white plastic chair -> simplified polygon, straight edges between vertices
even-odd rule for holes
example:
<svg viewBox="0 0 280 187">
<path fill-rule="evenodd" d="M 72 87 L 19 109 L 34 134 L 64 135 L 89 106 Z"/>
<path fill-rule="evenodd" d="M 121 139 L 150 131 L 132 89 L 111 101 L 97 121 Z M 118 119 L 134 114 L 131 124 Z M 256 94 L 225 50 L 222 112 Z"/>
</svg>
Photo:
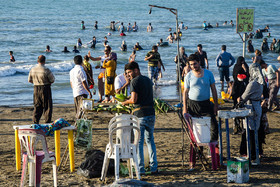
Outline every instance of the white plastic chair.
<svg viewBox="0 0 280 187">
<path fill-rule="evenodd" d="M 128 161 L 129 168 L 130 177 L 133 178 L 133 169 L 132 164 L 129 163 L 133 163 L 136 173 L 137 179 L 140 180 L 139 164 L 137 157 L 137 152 L 140 135 L 140 126 L 139 121 L 137 117 L 132 115 L 120 115 L 120 116 L 113 117 L 109 123 L 109 143 L 106 147 L 103 165 L 101 175 L 101 181 L 103 181 L 107 174 L 109 162 L 109 159 L 114 159 L 115 167 L 115 180 L 119 180 L 119 169 L 120 159 Z M 134 141 L 135 142 L 131 143 L 131 135 L 132 131 L 134 135 Z M 113 143 L 113 137 L 115 137 L 115 143 Z"/>
<path fill-rule="evenodd" d="M 21 185 L 19 186 L 23 187 L 24 185 L 26 173 L 27 165 L 29 165 L 29 186 L 40 186 L 41 171 L 41 167 L 42 163 L 49 161 L 52 161 L 53 170 L 54 186 L 56 187 L 57 185 L 57 179 L 56 162 L 55 155 L 53 152 L 49 152 L 48 149 L 46 139 L 44 134 L 41 130 L 31 129 L 19 129 L 18 131 L 19 141 L 20 139 L 21 148 L 23 156 L 23 165 L 22 170 Z M 37 151 L 36 148 L 37 144 L 40 140 L 42 144 L 42 151 Z M 23 148 L 24 146 L 27 152 L 23 154 Z"/>
</svg>

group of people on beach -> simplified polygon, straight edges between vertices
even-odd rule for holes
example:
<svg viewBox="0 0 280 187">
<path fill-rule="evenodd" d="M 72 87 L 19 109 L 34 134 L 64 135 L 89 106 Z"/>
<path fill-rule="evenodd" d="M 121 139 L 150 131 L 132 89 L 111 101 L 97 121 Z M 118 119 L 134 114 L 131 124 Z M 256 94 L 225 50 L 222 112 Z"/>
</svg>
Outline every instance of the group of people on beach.
<svg viewBox="0 0 280 187">
<path fill-rule="evenodd" d="M 92 98 L 92 93 L 90 89 L 94 88 L 93 68 L 88 60 L 101 61 L 100 65 L 94 67 L 100 71 L 97 79 L 99 98 L 100 103 L 115 102 L 115 93 L 121 93 L 126 89 L 130 90 L 130 98 L 126 101 L 122 102 L 123 105 L 134 104 L 136 109 L 133 114 L 140 118 L 141 132 L 138 155 L 141 175 L 145 173 L 144 166 L 143 143 L 145 138 L 147 141 L 150 160 L 150 168 L 153 173 L 158 173 L 157 165 L 156 148 L 153 135 L 155 120 L 155 112 L 153 106 L 153 87 L 157 86 L 157 81 L 162 69 L 165 70 L 157 45 L 152 46 L 152 50 L 147 53 L 144 60 L 148 62 L 148 77 L 142 75 L 138 64 L 135 60 L 135 56 L 136 50 L 141 50 L 141 45 L 136 44 L 127 64 L 125 65 L 124 72 L 119 75 L 116 74 L 117 62 L 117 54 L 113 52 L 110 46 L 106 43 L 104 46 L 104 55 L 97 57 L 93 57 L 89 51 L 84 57 L 77 55 L 74 58 L 75 67 L 70 71 L 70 83 L 72 88 L 76 113 L 76 117 L 79 118 L 80 110 L 80 104 L 83 98 Z M 249 101 L 252 105 L 256 115 L 249 118 L 250 130 L 259 130 L 260 136 L 260 154 L 263 155 L 262 144 L 264 141 L 264 134 L 261 129 L 267 128 L 267 121 L 264 120 L 266 111 L 279 110 L 280 106 L 277 97 L 280 79 L 279 70 L 273 65 L 266 64 L 259 53 L 253 58 L 253 62 L 249 67 L 242 56 L 238 57 L 235 64 L 235 59 L 227 50 L 226 45 L 222 45 L 221 50 L 216 59 L 216 65 L 219 71 L 222 86 L 221 91 L 224 91 L 224 81 L 227 81 L 227 89 L 234 102 L 234 107 L 241 107 Z M 188 121 L 191 117 L 206 116 L 211 117 L 211 141 L 217 141 L 218 137 L 218 126 L 216 118 L 218 107 L 218 97 L 213 74 L 209 69 L 207 54 L 203 49 L 202 44 L 197 44 L 197 51 L 189 56 L 185 52 L 184 46 L 180 48 L 179 56 L 175 56 L 175 63 L 179 63 L 178 76 L 178 80 L 183 80 L 184 84 L 183 99 L 183 114 Z M 55 80 L 53 74 L 45 65 L 46 59 L 44 55 L 38 56 L 38 65 L 31 69 L 28 77 L 28 81 L 34 84 L 34 109 L 33 120 L 37 125 L 43 113 L 45 114 L 45 119 L 46 123 L 51 122 L 52 108 L 51 85 Z M 242 132 L 242 142 L 240 148 L 240 155 L 246 154 L 246 137 L 242 128 L 242 120 L 236 117 L 234 127 L 234 133 Z M 230 73 L 229 68 L 233 66 L 233 81 L 230 85 L 229 75 Z M 110 27 L 112 31 L 116 30 L 116 22 L 112 21 Z M 252 138 L 252 158 L 254 158 L 254 142 Z M 138 27 L 135 21 L 132 31 L 137 31 Z M 210 91 L 214 101 L 214 106 L 210 101 Z M 118 30 L 123 32 L 124 28 L 122 23 Z M 46 52 L 52 52 L 48 46 Z M 85 29 L 84 21 L 81 28 Z M 148 32 L 152 31 L 152 28 L 147 29 Z M 123 42 L 122 48 L 124 48 L 125 42 Z M 269 84 L 269 90 L 267 87 L 267 81 Z M 256 123 L 256 129 L 252 124 Z M 192 169 L 195 166 L 190 163 Z M 184 27 L 183 22 L 180 27 Z M 95 27 L 97 29 L 97 21 Z"/>
</svg>

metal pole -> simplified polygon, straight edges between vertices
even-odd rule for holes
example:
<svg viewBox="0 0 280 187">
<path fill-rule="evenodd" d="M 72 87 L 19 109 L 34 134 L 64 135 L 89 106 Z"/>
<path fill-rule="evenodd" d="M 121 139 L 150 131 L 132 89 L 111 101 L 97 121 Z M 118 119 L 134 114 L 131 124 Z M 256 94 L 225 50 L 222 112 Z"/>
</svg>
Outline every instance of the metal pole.
<svg viewBox="0 0 280 187">
<path fill-rule="evenodd" d="M 246 33 L 243 33 L 243 56 L 245 59 L 246 51 Z"/>
</svg>

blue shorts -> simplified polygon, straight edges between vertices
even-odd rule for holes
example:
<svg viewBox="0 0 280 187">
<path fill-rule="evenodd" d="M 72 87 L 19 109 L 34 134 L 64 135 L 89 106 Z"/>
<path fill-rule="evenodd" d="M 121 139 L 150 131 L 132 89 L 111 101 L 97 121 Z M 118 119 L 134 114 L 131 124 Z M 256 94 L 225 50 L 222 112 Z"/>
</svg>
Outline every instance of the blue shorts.
<svg viewBox="0 0 280 187">
<path fill-rule="evenodd" d="M 229 67 L 219 67 L 219 69 L 220 81 L 224 81 L 224 78 L 227 82 L 230 81 L 229 76 Z"/>
</svg>

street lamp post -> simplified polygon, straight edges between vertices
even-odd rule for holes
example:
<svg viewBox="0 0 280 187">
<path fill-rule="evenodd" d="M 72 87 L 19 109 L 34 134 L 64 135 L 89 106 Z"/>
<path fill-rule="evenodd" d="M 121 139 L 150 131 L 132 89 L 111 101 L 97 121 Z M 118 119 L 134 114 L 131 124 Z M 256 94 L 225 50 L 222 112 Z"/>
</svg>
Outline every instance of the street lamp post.
<svg viewBox="0 0 280 187">
<path fill-rule="evenodd" d="M 176 27 L 177 43 L 177 69 L 178 83 L 179 91 L 180 105 L 179 109 L 181 113 L 182 107 L 181 109 L 182 105 L 182 98 L 181 81 L 180 62 L 181 64 L 180 60 L 179 49 L 179 42 L 178 25 L 178 14 L 177 9 L 164 7 L 155 5 L 148 5 L 151 7 L 149 13 L 150 15 L 152 11 L 153 6 L 154 7 L 157 8 L 166 9 L 168 10 L 176 16 Z"/>
<path fill-rule="evenodd" d="M 152 10 L 153 7 L 157 8 L 164 9 L 168 10 L 176 16 L 176 26 L 177 44 L 177 76 L 179 92 L 179 100 L 180 98 L 179 110 L 178 112 L 182 113 L 182 106 L 183 108 L 182 101 L 182 97 L 181 80 L 181 75 L 180 66 L 181 60 L 180 62 L 179 47 L 179 41 L 178 24 L 178 13 L 177 9 L 165 7 L 154 5 L 149 5 L 150 7 L 149 14 L 151 14 Z M 184 136 L 183 123 L 182 126 L 182 166 L 184 166 Z"/>
</svg>

